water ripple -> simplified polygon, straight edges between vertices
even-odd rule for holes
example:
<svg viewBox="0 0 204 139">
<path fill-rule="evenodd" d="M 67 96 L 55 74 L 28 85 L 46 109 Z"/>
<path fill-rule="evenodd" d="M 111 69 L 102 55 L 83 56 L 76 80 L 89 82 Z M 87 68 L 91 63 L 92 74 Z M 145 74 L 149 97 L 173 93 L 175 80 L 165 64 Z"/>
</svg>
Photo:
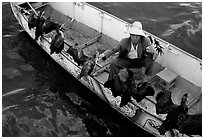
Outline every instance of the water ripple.
<svg viewBox="0 0 204 139">
<path fill-rule="evenodd" d="M 21 71 L 18 70 L 12 67 L 8 68 L 3 69 L 2 74 L 3 75 L 7 76 L 8 79 L 13 79 L 17 76 L 22 76 L 22 75 Z"/>
</svg>

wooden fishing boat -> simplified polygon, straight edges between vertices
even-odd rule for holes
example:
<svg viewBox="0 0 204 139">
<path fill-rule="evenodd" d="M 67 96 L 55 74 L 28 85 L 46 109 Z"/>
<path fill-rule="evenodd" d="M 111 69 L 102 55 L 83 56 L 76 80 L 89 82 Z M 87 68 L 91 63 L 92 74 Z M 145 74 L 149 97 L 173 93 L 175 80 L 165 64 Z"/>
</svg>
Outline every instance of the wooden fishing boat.
<svg viewBox="0 0 204 139">
<path fill-rule="evenodd" d="M 31 11 L 35 11 L 36 15 L 40 11 L 45 11 L 45 17 L 52 17 L 57 23 L 64 24 L 65 46 L 64 50 L 59 54 L 54 54 L 50 55 L 50 47 L 51 37 L 55 34 L 55 30 L 43 36 L 37 43 L 58 63 L 81 83 L 84 85 L 104 101 L 117 112 L 150 136 L 161 136 L 157 129 L 164 119 L 166 115 L 156 115 L 155 104 L 156 102 L 155 97 L 158 92 L 161 91 L 161 86 L 166 87 L 168 86 L 172 92 L 172 99 L 174 103 L 179 104 L 183 94 L 187 92 L 189 93 L 188 105 L 189 109 L 189 113 L 194 114 L 201 112 L 202 99 L 202 61 L 198 58 L 161 39 L 147 32 L 146 35 L 150 35 L 159 42 L 164 49 L 164 54 L 159 56 L 154 63 L 154 77 L 162 80 L 159 87 L 157 81 L 151 80 L 157 93 L 153 96 L 147 97 L 139 103 L 135 101 L 129 102 L 126 108 L 127 109 L 119 107 L 120 98 L 113 97 L 110 90 L 104 87 L 104 83 L 108 78 L 108 72 L 107 68 L 110 62 L 117 54 L 113 55 L 105 61 L 99 61 L 96 65 L 92 75 L 79 79 L 77 77 L 80 72 L 82 67 L 77 65 L 70 54 L 65 51 L 78 42 L 78 48 L 83 49 L 84 53 L 91 57 L 96 50 L 105 50 L 115 46 L 120 40 L 128 35 L 126 31 L 130 26 L 130 24 L 102 10 L 87 3 L 79 2 L 35 2 L 31 3 L 23 2 L 25 3 L 12 2 L 11 7 L 14 14 L 19 23 L 26 32 L 34 39 L 35 37 L 35 29 L 28 29 L 28 15 L 22 10 Z M 186 136 L 185 134 L 181 134 L 176 130 L 166 132 L 165 136 Z"/>
</svg>

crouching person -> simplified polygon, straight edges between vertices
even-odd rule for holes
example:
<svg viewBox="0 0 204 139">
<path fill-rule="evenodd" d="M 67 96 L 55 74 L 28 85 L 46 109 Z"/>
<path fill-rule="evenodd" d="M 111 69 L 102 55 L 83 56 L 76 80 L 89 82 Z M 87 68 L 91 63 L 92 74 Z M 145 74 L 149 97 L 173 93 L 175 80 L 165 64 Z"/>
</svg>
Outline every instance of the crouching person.
<svg viewBox="0 0 204 139">
<path fill-rule="evenodd" d="M 61 30 L 60 31 L 61 27 L 59 27 L 56 29 L 56 33 L 57 33 L 53 38 L 50 45 L 50 54 L 52 55 L 54 52 L 58 54 L 64 49 L 64 35 L 62 31 Z"/>
<path fill-rule="evenodd" d="M 146 71 L 145 72 L 146 75 L 150 76 L 152 75 L 153 59 L 146 53 L 154 53 L 154 50 L 152 49 L 150 40 L 145 34 L 142 29 L 142 24 L 139 22 L 135 21 L 132 25 L 132 26 L 128 31 L 130 35 L 130 37 L 122 39 L 119 44 L 111 50 L 107 50 L 99 56 L 104 60 L 111 55 L 117 52 L 119 52 L 119 53 L 118 57 L 111 62 L 110 67 L 110 71 L 109 75 L 108 80 L 104 85 L 106 87 L 111 88 L 114 97 L 121 95 L 121 87 L 120 80 L 118 76 L 119 70 L 123 68 L 140 68 L 145 67 Z"/>
</svg>

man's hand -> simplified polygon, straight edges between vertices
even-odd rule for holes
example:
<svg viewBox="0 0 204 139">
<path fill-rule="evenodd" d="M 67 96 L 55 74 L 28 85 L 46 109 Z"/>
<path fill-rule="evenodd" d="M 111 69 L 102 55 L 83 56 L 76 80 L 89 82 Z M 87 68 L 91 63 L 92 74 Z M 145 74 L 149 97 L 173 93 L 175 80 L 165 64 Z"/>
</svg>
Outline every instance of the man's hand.
<svg viewBox="0 0 204 139">
<path fill-rule="evenodd" d="M 151 46 L 146 47 L 146 51 L 150 53 L 154 53 L 155 52 L 154 47 L 154 45 L 149 45 Z"/>
<path fill-rule="evenodd" d="M 152 61 L 153 60 L 155 60 L 158 56 L 158 54 L 154 48 L 154 45 L 153 44 L 151 45 L 147 47 L 146 46 L 146 50 L 148 53 L 152 53 L 153 55 Z"/>
<path fill-rule="evenodd" d="M 157 58 L 159 54 L 156 52 L 154 52 L 152 60 L 158 59 Z"/>
<path fill-rule="evenodd" d="M 99 59 L 102 59 L 104 61 L 107 59 L 104 53 L 103 53 L 99 55 Z"/>
</svg>

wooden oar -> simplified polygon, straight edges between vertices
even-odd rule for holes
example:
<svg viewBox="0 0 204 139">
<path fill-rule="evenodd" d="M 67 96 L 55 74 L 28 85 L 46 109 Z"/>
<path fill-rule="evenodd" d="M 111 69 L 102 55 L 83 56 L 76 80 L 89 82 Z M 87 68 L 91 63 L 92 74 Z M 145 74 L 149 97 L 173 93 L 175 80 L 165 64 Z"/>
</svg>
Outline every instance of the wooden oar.
<svg viewBox="0 0 204 139">
<path fill-rule="evenodd" d="M 102 83 L 97 80 L 96 78 L 91 76 L 96 82 L 100 89 L 102 93 L 102 94 L 108 103 L 110 103 L 110 102 L 105 93 L 102 87 L 101 88 Z"/>
</svg>

